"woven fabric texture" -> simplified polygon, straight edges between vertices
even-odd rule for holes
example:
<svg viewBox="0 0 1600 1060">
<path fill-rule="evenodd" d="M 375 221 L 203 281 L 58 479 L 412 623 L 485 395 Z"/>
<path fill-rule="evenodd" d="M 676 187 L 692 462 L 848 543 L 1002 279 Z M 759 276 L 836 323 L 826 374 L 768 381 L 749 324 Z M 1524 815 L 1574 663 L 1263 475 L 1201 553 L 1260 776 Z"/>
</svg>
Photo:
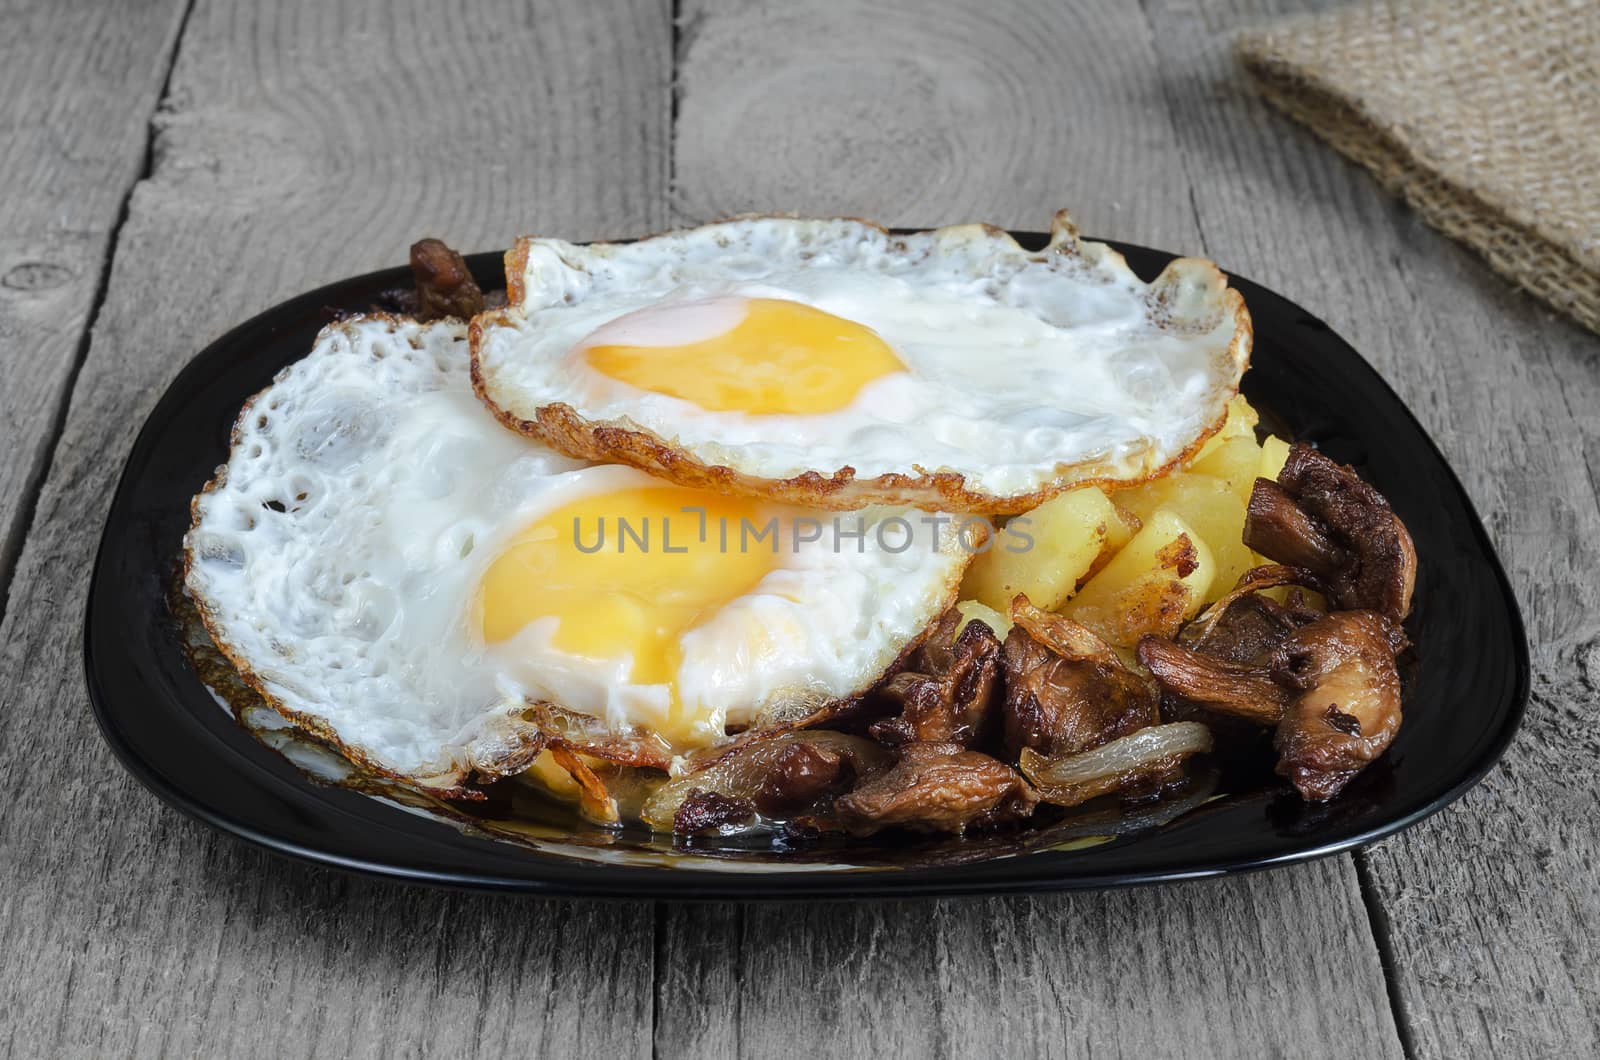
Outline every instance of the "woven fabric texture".
<svg viewBox="0 0 1600 1060">
<path fill-rule="evenodd" d="M 1484 0 L 1390 0 L 1294 19 L 1244 34 L 1236 41 L 1237 57 L 1267 100 L 1372 172 L 1390 190 L 1404 197 L 1429 223 L 1475 248 L 1499 273 L 1600 333 L 1600 0 L 1525 0 L 1519 4 Z"/>
</svg>

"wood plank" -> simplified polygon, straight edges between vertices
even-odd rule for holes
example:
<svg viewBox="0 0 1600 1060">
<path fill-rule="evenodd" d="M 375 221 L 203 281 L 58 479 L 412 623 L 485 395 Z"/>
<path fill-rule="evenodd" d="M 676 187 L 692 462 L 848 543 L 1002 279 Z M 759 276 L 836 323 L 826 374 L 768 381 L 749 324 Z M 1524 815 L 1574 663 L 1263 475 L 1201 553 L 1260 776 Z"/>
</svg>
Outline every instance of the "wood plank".
<svg viewBox="0 0 1600 1060">
<path fill-rule="evenodd" d="M 1600 459 L 1600 341 L 1510 288 L 1469 252 L 1438 235 L 1314 137 L 1268 110 L 1244 87 L 1225 50 L 1234 29 L 1299 4 L 1220 3 L 1203 6 L 1164 0 L 1149 5 L 1181 141 L 1196 164 L 1196 202 L 1212 248 L 1224 264 L 1272 285 L 1321 315 L 1373 360 L 1427 426 L 1463 478 L 1490 529 L 1522 604 L 1533 648 L 1534 694 L 1527 724 L 1501 768 L 1451 810 L 1363 854 L 1394 957 L 1397 992 L 1415 1055 L 1424 1057 L 1592 1055 L 1600 1051 L 1600 896 L 1592 886 L 1600 860 L 1594 707 L 1600 684 L 1600 507 L 1595 485 Z"/>
<path fill-rule="evenodd" d="M 691 224 L 741 212 L 788 211 L 811 215 L 855 215 L 910 227 L 976 219 L 1040 230 L 1060 206 L 1071 208 L 1082 230 L 1160 246 L 1199 247 L 1183 159 L 1174 141 L 1165 99 L 1151 82 L 1148 28 L 1137 14 L 1112 4 L 1089 5 L 1069 17 L 1047 0 L 1007 4 L 1003 12 L 980 2 L 800 3 L 687 0 L 682 9 L 673 195 L 677 220 Z"/>
<path fill-rule="evenodd" d="M 665 906 L 657 985 L 657 1049 L 664 1055 L 768 1055 L 797 1047 L 830 1055 L 1264 1055 L 1400 1055 L 1400 1046 L 1352 861 L 1348 858 L 1236 880 L 1101 894 L 956 902 L 719 909 Z M 698 220 L 744 211 L 858 214 L 893 224 L 930 224 L 979 218 L 1014 227 L 1042 227 L 1056 206 L 1070 205 L 1084 230 L 1197 253 L 1208 246 L 1190 201 L 1190 159 L 1177 141 L 1147 22 L 1137 8 L 1107 4 L 1065 14 L 1058 5 L 745 3 L 691 0 L 683 8 L 673 204 L 680 220 Z"/>
<path fill-rule="evenodd" d="M 96 735 L 81 685 L 79 632 L 87 572 L 122 456 L 166 381 L 212 336 L 280 298 L 339 276 L 404 261 L 407 243 L 427 232 L 468 247 L 502 246 L 521 227 L 584 238 L 663 225 L 672 45 L 664 4 L 488 3 L 469 9 L 432 3 L 328 5 L 309 0 L 272 7 L 201 0 L 182 41 L 149 178 L 136 187 L 88 354 L 15 576 L 12 608 L 0 630 L 0 949 L 0 1053 L 59 1055 L 342 1055 L 573 1052 L 640 1056 L 650 1049 L 651 907 L 532 902 L 406 889 L 309 869 L 251 851 L 163 808 L 116 765 Z"/>
<path fill-rule="evenodd" d="M 797 908 L 774 905 L 681 907 L 666 918 L 658 977 L 658 1051 L 662 1056 L 729 1057 L 789 1055 L 796 1048 L 817 1056 L 1161 1057 L 1291 1055 L 1320 1056 L 1399 1056 L 1377 962 L 1368 942 L 1353 948 L 1342 941 L 1365 933 L 1360 897 L 1346 858 L 1256 876 L 1139 890 L 1055 896 Z"/>
<path fill-rule="evenodd" d="M 0 328 L 0 426 L 7 452 L 0 464 L 0 610 L 34 494 L 45 467 L 103 275 L 102 265 L 123 203 L 144 162 L 149 117 L 154 110 L 186 0 L 147 0 L 110 7 L 99 3 L 32 0 L 0 11 L 0 99 L 7 101 L 0 122 Z"/>
</svg>

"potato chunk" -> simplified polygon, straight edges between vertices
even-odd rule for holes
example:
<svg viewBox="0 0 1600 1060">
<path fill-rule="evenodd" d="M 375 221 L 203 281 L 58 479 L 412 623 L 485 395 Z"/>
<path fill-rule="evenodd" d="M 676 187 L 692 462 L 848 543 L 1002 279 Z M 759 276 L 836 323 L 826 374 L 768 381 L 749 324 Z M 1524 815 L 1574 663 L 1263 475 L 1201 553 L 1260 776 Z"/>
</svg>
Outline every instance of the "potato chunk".
<svg viewBox="0 0 1600 1060">
<path fill-rule="evenodd" d="M 1247 438 L 1254 442 L 1255 428 L 1259 421 L 1259 416 L 1243 395 L 1236 395 L 1230 400 L 1225 421 L 1215 434 L 1204 442 L 1189 464 L 1190 468 L 1209 456 L 1218 448 L 1230 441 L 1241 438 Z"/>
<path fill-rule="evenodd" d="M 1175 513 L 1163 508 L 1153 511 L 1140 532 L 1070 600 L 1062 613 L 1091 629 L 1114 647 L 1132 649 L 1146 633 L 1173 637 L 1182 623 L 1199 611 L 1216 575 L 1216 564 L 1203 538 Z"/>
<path fill-rule="evenodd" d="M 1220 444 L 1207 455 L 1189 466 L 1184 473 L 1211 476 L 1225 483 L 1238 498 L 1241 509 L 1248 503 L 1255 479 L 1260 472 L 1263 460 L 1262 451 L 1253 436 L 1230 439 Z"/>
<path fill-rule="evenodd" d="M 1269 435 L 1264 441 L 1261 448 L 1260 463 L 1257 474 L 1261 477 L 1275 481 L 1286 462 L 1290 447 L 1290 443 L 1278 437 Z"/>
<path fill-rule="evenodd" d="M 1113 500 L 1112 505 L 1114 516 L 1108 527 L 1105 549 L 1112 554 L 1127 544 L 1142 526 L 1142 519 L 1131 511 L 1118 505 Z M 1102 559 L 1110 559 L 1109 555 L 1103 555 Z"/>
<path fill-rule="evenodd" d="M 1216 571 L 1209 590 L 1204 593 L 1205 603 L 1218 598 L 1231 589 L 1241 574 L 1257 564 L 1255 555 L 1242 541 L 1248 494 L 1260 456 L 1251 440 L 1252 457 L 1249 477 L 1240 479 L 1245 483 L 1245 494 L 1241 496 L 1233 482 L 1211 475 L 1188 472 L 1176 472 L 1138 487 L 1116 493 L 1116 502 L 1147 522 L 1157 509 L 1166 509 L 1177 515 L 1194 530 L 1208 548 L 1216 564 Z M 1213 453 L 1215 459 L 1229 458 L 1228 446 Z"/>
<path fill-rule="evenodd" d="M 1091 565 L 1089 569 L 1078 581 L 1080 585 L 1100 571 L 1132 538 L 1142 526 L 1142 520 L 1131 511 L 1118 505 L 1113 500 L 1114 520 L 1107 525 L 1108 533 L 1100 552 Z"/>
<path fill-rule="evenodd" d="M 1059 607 L 1074 591 L 1078 582 L 1090 569 L 1113 534 L 1125 530 L 1123 518 L 1100 489 L 1089 487 L 1064 493 L 1015 518 L 998 533 L 990 549 L 977 557 L 967 572 L 959 597 L 977 601 L 1001 614 L 1008 614 L 1012 598 L 1022 592 L 1037 606 L 1051 610 Z"/>
</svg>

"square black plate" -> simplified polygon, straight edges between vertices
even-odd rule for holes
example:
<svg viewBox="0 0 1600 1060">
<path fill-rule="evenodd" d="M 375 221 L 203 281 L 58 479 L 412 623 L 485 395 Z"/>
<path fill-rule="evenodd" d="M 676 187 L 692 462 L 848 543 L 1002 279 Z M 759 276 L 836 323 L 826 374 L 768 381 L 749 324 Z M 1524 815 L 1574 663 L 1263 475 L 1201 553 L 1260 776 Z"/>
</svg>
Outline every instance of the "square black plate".
<svg viewBox="0 0 1600 1060">
<path fill-rule="evenodd" d="M 1227 765 L 1213 775 L 1220 797 L 1190 800 L 1188 813 L 1089 846 L 1080 836 L 1112 831 L 1093 820 L 1037 841 L 1005 838 L 842 846 L 807 864 L 727 848 L 674 848 L 667 840 L 625 836 L 610 845 L 548 843 L 541 849 L 484 836 L 345 789 L 317 784 L 236 724 L 192 671 L 166 600 L 192 496 L 226 458 L 228 432 L 243 401 L 309 350 L 331 307 L 362 311 L 384 290 L 409 283 L 409 270 L 397 268 L 336 283 L 280 304 L 218 339 L 182 370 L 150 415 L 131 452 L 107 519 L 89 595 L 84 648 L 89 695 L 105 738 L 131 772 L 172 806 L 242 839 L 311 862 L 416 882 L 549 894 L 649 897 L 732 897 L 935 895 L 1097 887 L 1205 876 L 1306 860 L 1358 846 L 1409 826 L 1460 796 L 1499 759 L 1520 722 L 1529 688 L 1529 656 L 1517 604 L 1481 523 L 1452 469 L 1399 398 L 1355 351 L 1320 320 L 1267 289 L 1234 276 L 1256 326 L 1254 356 L 1243 390 L 1276 427 L 1353 465 L 1388 497 L 1413 534 L 1420 560 L 1413 615 L 1407 624 L 1416 651 L 1405 661 L 1405 721 L 1390 751 L 1327 806 L 1305 806 L 1264 767 Z M 1112 243 L 1147 280 L 1175 255 Z M 468 261 L 486 289 L 503 283 L 500 256 L 480 253 Z M 1043 246 L 1042 233 L 1015 233 L 1029 247 Z"/>
</svg>

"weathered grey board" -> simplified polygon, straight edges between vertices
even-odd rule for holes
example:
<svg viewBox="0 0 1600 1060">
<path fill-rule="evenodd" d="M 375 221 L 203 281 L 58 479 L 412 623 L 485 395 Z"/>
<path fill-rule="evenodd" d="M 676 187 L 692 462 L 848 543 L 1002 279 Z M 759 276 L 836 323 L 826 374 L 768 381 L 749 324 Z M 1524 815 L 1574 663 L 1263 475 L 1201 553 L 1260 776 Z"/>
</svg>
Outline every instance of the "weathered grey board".
<svg viewBox="0 0 1600 1060">
<path fill-rule="evenodd" d="M 1310 867 L 1233 881 L 1099 895 L 918 904 L 732 909 L 666 907 L 657 974 L 658 1046 L 664 1055 L 773 1056 L 800 1042 L 823 1055 L 1273 1055 L 1400 1055 L 1400 1044 L 1352 861 L 1347 857 Z M 1016 228 L 1043 228 L 1056 206 L 1070 206 L 1084 230 L 1199 253 L 1206 247 L 1191 199 L 1191 163 L 1160 85 L 1150 25 L 1136 6 L 1099 4 L 1077 16 L 1054 4 L 691 2 L 682 7 L 673 200 L 680 221 L 763 210 L 858 215 L 902 226 L 979 219 Z"/>
<path fill-rule="evenodd" d="M 403 261 L 409 241 L 428 232 L 472 248 L 501 246 L 515 229 L 546 229 L 583 237 L 661 227 L 665 220 L 672 35 L 662 4 L 502 3 L 463 13 L 454 3 L 258 5 L 200 0 L 183 35 L 148 178 L 136 187 L 86 361 L 18 565 L 0 647 L 0 1055 L 220 1055 L 541 1054 L 643 1055 L 649 1051 L 652 932 L 649 906 L 515 901 L 390 887 L 291 865 L 218 837 L 161 806 L 116 765 L 94 731 L 80 678 L 79 635 L 85 583 L 108 497 L 135 431 L 170 376 L 212 336 L 282 297 L 341 276 Z M 102 34 L 79 67 L 129 63 L 109 28 L 41 18 L 34 81 L 46 85 L 50 55 L 75 54 L 77 34 Z M 69 73 L 47 97 L 64 123 L 101 103 Z M 142 142 L 151 106 L 102 134 Z M 158 48 L 148 48 L 131 85 L 162 81 Z M 92 276 L 96 259 L 88 238 L 73 267 Z M 19 230 L 48 232 L 53 218 L 41 215 Z M 6 388 L 18 363 L 7 351 Z"/>
<path fill-rule="evenodd" d="M 1239 82 L 1222 42 L 1238 27 L 1272 13 L 1258 5 L 1156 3 L 1150 11 L 1162 62 L 1156 78 L 1174 104 L 1179 141 L 1194 161 L 1195 200 L 1210 249 L 1224 265 L 1269 283 L 1325 318 L 1378 365 L 1439 442 L 1481 509 L 1520 596 L 1533 647 L 1535 682 L 1528 722 L 1504 765 L 1452 810 L 1364 854 L 1393 952 L 1402 1015 L 1418 1056 L 1550 1056 L 1600 1053 L 1600 895 L 1594 886 L 1600 857 L 1597 703 L 1600 697 L 1600 515 L 1595 485 L 1600 452 L 1600 341 L 1510 289 L 1469 253 L 1427 228 L 1319 141 L 1264 107 Z"/>
<path fill-rule="evenodd" d="M 1138 242 L 1199 249 L 1183 156 L 1175 143 L 1167 105 L 1152 77 L 1154 59 L 1147 25 L 1138 11 L 1113 3 L 1088 4 L 1077 14 L 1049 1 L 993 5 L 974 2 L 808 2 L 685 0 L 680 15 L 677 133 L 675 143 L 673 199 L 676 221 L 695 222 L 741 212 L 782 211 L 819 215 L 850 214 L 909 227 L 973 219 L 1040 230 L 1058 207 L 1071 207 L 1084 230 Z"/>
<path fill-rule="evenodd" d="M 103 273 L 103 266 L 120 209 L 144 162 L 147 122 L 155 106 L 184 7 L 184 0 L 152 0 L 122 5 L 34 0 L 0 11 L 0 380 L 0 583 L 0 610 L 26 520 L 29 502 L 43 473 Z"/>
<path fill-rule="evenodd" d="M 658 1048 L 663 1056 L 996 1057 L 1400 1056 L 1353 873 L 1344 859 L 1254 877 L 1133 892 L 795 909 L 776 905 L 669 909 L 657 968 Z"/>
</svg>

